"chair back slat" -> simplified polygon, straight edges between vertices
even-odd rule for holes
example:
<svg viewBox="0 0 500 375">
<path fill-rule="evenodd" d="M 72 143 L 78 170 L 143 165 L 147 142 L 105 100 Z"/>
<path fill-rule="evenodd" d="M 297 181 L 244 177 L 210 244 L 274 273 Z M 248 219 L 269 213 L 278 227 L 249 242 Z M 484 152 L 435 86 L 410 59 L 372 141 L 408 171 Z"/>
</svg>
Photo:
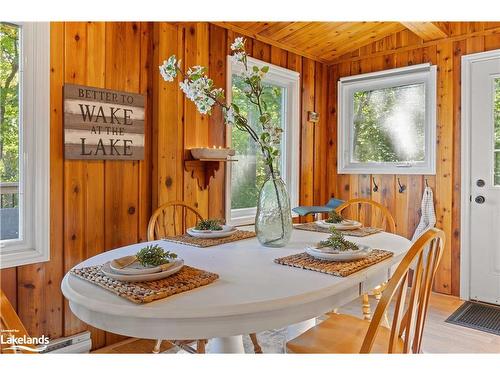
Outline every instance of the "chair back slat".
<svg viewBox="0 0 500 375">
<path fill-rule="evenodd" d="M 345 217 L 354 220 L 360 221 L 365 226 L 377 227 L 394 234 L 396 231 L 396 225 L 393 217 L 389 210 L 378 202 L 363 198 L 356 198 L 345 202 L 336 208 L 336 211 Z"/>
<path fill-rule="evenodd" d="M 404 352 L 409 352 L 410 343 L 412 338 L 411 333 L 415 331 L 411 328 L 414 326 L 415 316 L 418 307 L 419 299 L 415 297 L 420 295 L 421 284 L 422 280 L 422 272 L 423 253 L 420 253 L 417 264 L 415 270 L 413 280 L 414 284 L 410 292 L 410 294 L 407 318 L 405 322 L 406 327 L 405 328 L 406 333 L 404 337 Z M 401 331 L 398 328 L 397 332 Z"/>
<path fill-rule="evenodd" d="M 414 345 L 412 349 L 416 353 L 420 352 L 421 348 L 421 344 L 425 319 L 425 313 L 428 307 L 428 303 L 430 296 L 433 282 L 437 269 L 439 260 L 436 257 L 436 253 L 435 249 L 432 249 L 429 254 L 426 264 L 424 287 L 421 291 L 420 302 L 415 331 Z M 437 241 L 434 241 L 431 245 L 435 247 L 438 246 Z"/>
<path fill-rule="evenodd" d="M 397 295 L 397 301 L 396 301 L 394 313 L 392 325 L 393 329 L 391 331 L 388 349 L 388 353 L 394 353 L 395 349 L 399 336 L 395 332 L 399 332 L 404 312 L 404 308 L 406 297 L 406 292 L 408 285 L 408 281 L 409 277 L 407 273 L 403 279 L 398 288 Z"/>
<path fill-rule="evenodd" d="M 360 350 L 361 353 L 369 353 L 373 346 L 378 331 L 385 313 L 394 297 L 397 297 L 388 345 L 388 353 L 395 353 L 397 348 L 404 353 L 419 353 L 421 349 L 422 338 L 428 306 L 428 302 L 439 263 L 442 257 L 445 240 L 444 231 L 433 228 L 425 232 L 411 247 L 400 263 L 387 285 L 378 304 Z M 410 278 L 410 271 L 413 267 L 413 273 L 411 287 L 408 294 L 408 286 Z"/>
<path fill-rule="evenodd" d="M 201 213 L 195 208 L 181 201 L 174 201 L 165 204 L 156 209 L 151 216 L 148 227 L 148 240 L 150 241 L 160 239 L 169 236 L 177 236 L 185 233 L 186 229 L 192 226 L 195 226 L 198 221 L 203 219 Z"/>
</svg>

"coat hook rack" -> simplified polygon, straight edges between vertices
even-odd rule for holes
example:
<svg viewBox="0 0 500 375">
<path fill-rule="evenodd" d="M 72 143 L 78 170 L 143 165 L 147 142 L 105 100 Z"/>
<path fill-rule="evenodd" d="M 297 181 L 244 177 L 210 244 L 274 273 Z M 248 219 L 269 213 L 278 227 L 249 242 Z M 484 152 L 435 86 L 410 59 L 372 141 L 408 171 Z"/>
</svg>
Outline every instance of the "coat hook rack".
<svg viewBox="0 0 500 375">
<path fill-rule="evenodd" d="M 400 178 L 397 179 L 397 180 L 399 188 L 399 193 L 403 193 L 406 189 L 406 185 L 402 184 L 401 185 Z"/>
<path fill-rule="evenodd" d="M 373 192 L 377 192 L 379 188 L 378 189 L 378 185 L 377 185 L 374 177 L 372 177 L 373 185 Z"/>
</svg>

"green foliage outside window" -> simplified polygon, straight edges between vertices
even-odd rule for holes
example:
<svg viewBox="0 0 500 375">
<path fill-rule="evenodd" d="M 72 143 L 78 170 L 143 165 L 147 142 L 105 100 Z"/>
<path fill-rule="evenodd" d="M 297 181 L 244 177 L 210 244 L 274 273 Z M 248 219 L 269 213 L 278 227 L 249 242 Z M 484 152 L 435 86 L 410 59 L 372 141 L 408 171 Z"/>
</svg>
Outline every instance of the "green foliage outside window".
<svg viewBox="0 0 500 375">
<path fill-rule="evenodd" d="M 0 182 L 15 182 L 19 181 L 19 73 L 19 27 L 5 23 L 0 23 L 0 52 L 1 56 L 0 61 Z M 11 197 L 7 197 L 2 196 L 2 201 L 6 197 L 6 202 L 2 202 L 2 207 L 17 206 L 17 196 L 13 202 Z"/>
<path fill-rule="evenodd" d="M 358 162 L 402 162 L 421 161 L 425 160 L 424 133 L 425 111 L 425 88 L 423 84 L 378 89 L 369 91 L 359 91 L 354 93 L 353 124 L 354 128 L 353 147 L 353 159 Z"/>
<path fill-rule="evenodd" d="M 260 187 L 262 186 L 266 179 L 266 167 L 264 159 L 255 142 L 251 138 L 247 132 L 232 127 L 232 142 L 231 146 L 236 152 L 236 158 L 240 162 L 232 164 L 233 171 L 232 178 L 231 208 L 234 209 L 256 207 Z M 241 115 L 247 119 L 257 129 L 259 129 L 258 122 L 258 108 L 250 102 L 245 93 L 247 86 L 241 77 L 237 75 L 233 75 L 232 80 L 232 101 L 239 107 Z M 285 90 L 277 86 L 265 85 L 265 88 L 262 95 L 262 102 L 266 103 L 268 112 L 269 112 L 274 123 L 282 123 L 282 102 Z M 255 156 L 255 164 L 247 163 L 243 163 L 243 158 L 253 160 Z M 240 168 L 245 168 L 241 174 L 236 171 Z M 281 166 L 278 164 L 274 170 L 279 171 Z"/>
</svg>

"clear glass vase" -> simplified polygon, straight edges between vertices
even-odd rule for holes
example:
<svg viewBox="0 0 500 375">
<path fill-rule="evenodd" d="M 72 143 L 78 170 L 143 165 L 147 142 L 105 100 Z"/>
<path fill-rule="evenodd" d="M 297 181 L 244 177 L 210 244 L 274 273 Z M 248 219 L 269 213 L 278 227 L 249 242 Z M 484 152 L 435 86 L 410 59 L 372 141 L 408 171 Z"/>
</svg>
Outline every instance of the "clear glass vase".
<svg viewBox="0 0 500 375">
<path fill-rule="evenodd" d="M 290 204 L 290 199 L 285 184 L 281 178 L 275 174 L 274 177 L 268 178 L 261 188 L 259 195 L 255 224 L 256 234 L 259 241 L 262 245 L 270 247 L 283 247 L 289 242 L 293 228 Z"/>
</svg>

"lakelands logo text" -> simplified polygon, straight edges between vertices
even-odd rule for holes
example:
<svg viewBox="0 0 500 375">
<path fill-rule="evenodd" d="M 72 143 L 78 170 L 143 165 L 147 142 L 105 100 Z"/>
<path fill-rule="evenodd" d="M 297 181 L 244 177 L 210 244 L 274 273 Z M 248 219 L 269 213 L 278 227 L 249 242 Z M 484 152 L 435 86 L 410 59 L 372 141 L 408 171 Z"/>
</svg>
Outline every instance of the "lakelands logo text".
<svg viewBox="0 0 500 375">
<path fill-rule="evenodd" d="M 1 344 L 7 346 L 4 350 L 11 350 L 14 352 L 20 351 L 41 352 L 47 349 L 47 345 L 49 344 L 49 338 L 44 335 L 40 337 L 19 336 L 17 337 L 13 334 L 19 332 L 18 330 L 0 330 L 0 340 Z M 32 346 L 36 346 L 35 348 Z"/>
</svg>

